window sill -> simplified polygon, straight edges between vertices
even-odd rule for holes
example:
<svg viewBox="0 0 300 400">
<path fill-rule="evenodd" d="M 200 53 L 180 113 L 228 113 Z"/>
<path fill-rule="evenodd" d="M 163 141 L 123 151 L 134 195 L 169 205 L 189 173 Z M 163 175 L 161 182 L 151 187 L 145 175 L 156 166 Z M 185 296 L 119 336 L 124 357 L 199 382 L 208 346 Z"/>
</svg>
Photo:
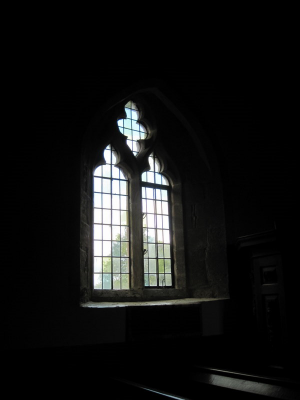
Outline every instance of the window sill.
<svg viewBox="0 0 300 400">
<path fill-rule="evenodd" d="M 222 300 L 226 300 L 229 298 L 182 298 L 184 299 L 166 300 L 145 301 L 115 302 L 92 302 L 92 301 L 85 303 L 80 304 L 81 307 L 86 308 L 114 308 L 125 307 L 156 306 L 165 306 L 184 305 L 188 305 L 199 304 L 204 302 L 208 302 Z"/>
</svg>

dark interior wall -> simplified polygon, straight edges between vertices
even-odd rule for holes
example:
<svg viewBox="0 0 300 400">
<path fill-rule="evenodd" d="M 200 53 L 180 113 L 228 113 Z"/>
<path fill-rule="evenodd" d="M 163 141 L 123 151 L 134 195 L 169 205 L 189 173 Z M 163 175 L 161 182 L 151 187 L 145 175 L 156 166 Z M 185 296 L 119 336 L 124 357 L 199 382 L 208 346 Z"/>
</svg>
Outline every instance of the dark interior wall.
<svg viewBox="0 0 300 400">
<path fill-rule="evenodd" d="M 117 318 L 113 318 L 104 312 L 96 322 L 76 309 L 78 296 L 78 274 L 73 271 L 78 264 L 79 248 L 74 247 L 74 243 L 78 243 L 79 229 L 76 217 L 80 199 L 78 183 L 81 136 L 98 108 L 117 93 L 139 81 L 158 79 L 173 91 L 200 123 L 211 142 L 218 159 L 223 182 L 227 240 L 228 246 L 233 245 L 237 237 L 274 228 L 274 222 L 285 229 L 292 226 L 295 210 L 295 201 L 293 195 L 293 160 L 289 136 L 276 128 L 276 116 L 272 111 L 274 90 L 268 93 L 264 76 L 249 74 L 244 70 L 210 75 L 202 74 L 200 65 L 181 67 L 175 65 L 157 66 L 152 68 L 132 70 L 131 66 L 123 67 L 115 65 L 105 67 L 96 74 L 74 74 L 67 71 L 45 69 L 27 75 L 26 90 L 22 88 L 22 111 L 15 114 L 21 138 L 12 163 L 13 186 L 17 194 L 12 202 L 18 216 L 18 244 L 20 251 L 13 259 L 12 273 L 10 277 L 8 331 L 7 342 L 11 348 L 94 343 L 105 341 L 123 341 L 125 334 L 122 330 L 124 314 L 119 309 Z"/>
<path fill-rule="evenodd" d="M 233 242 L 235 237 L 273 228 L 276 221 L 286 223 L 291 219 L 293 214 L 290 210 L 294 160 L 291 155 L 293 142 L 288 139 L 280 124 L 279 106 L 280 94 L 271 86 L 268 75 L 250 74 L 250 70 L 232 71 L 227 75 L 217 73 L 202 77 L 201 70 L 176 67 L 158 67 L 143 72 L 117 66 L 105 69 L 97 75 L 80 76 L 64 73 L 40 75 L 34 85 L 39 87 L 32 107 L 33 127 L 37 126 L 38 136 L 35 145 L 40 145 L 47 153 L 56 157 L 58 151 L 65 157 L 64 145 L 68 147 L 75 145 L 69 142 L 81 140 L 81 129 L 86 126 L 99 107 L 116 94 L 140 81 L 161 80 L 169 87 L 197 118 L 212 142 L 218 155 L 226 196 L 231 201 L 225 202 L 228 218 L 234 219 L 228 226 L 228 240 Z M 261 215 L 259 227 L 257 214 Z M 39 110 L 36 116 L 37 105 Z M 53 131 L 58 135 L 58 140 Z"/>
</svg>

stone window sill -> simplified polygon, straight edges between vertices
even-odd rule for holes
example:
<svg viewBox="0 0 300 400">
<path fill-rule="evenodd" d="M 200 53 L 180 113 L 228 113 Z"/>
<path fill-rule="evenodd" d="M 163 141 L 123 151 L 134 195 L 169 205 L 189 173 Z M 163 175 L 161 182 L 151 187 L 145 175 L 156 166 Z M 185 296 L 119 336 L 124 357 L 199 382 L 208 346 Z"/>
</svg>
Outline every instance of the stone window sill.
<svg viewBox="0 0 300 400">
<path fill-rule="evenodd" d="M 182 298 L 184 299 L 167 300 L 145 301 L 141 301 L 119 302 L 93 302 L 91 301 L 86 303 L 82 303 L 80 307 L 87 308 L 110 308 L 129 307 L 152 306 L 163 306 L 188 305 L 199 304 L 204 302 L 208 302 L 222 300 L 227 300 L 227 298 Z"/>
</svg>

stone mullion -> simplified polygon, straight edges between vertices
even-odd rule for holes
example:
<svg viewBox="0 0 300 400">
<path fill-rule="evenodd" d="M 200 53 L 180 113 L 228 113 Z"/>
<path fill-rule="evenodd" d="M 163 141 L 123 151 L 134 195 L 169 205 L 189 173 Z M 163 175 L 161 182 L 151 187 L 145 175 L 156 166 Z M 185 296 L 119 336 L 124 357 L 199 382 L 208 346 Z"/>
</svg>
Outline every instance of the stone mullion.
<svg viewBox="0 0 300 400">
<path fill-rule="evenodd" d="M 141 190 L 141 186 L 140 177 L 136 176 L 130 180 L 130 208 L 131 230 L 131 288 L 137 292 L 137 294 L 141 294 L 143 287 L 143 245 L 142 240 L 143 236 L 142 231 L 142 209 Z"/>
</svg>

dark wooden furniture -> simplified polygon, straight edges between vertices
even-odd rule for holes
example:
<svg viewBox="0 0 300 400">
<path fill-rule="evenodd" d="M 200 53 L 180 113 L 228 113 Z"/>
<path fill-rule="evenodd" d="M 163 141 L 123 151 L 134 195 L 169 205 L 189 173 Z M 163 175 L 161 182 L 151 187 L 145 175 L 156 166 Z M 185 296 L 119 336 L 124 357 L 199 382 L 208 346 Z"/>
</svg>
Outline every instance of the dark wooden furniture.
<svg viewBox="0 0 300 400">
<path fill-rule="evenodd" d="M 276 230 L 245 236 L 238 238 L 237 243 L 238 250 L 241 256 L 240 259 L 245 261 L 243 267 L 249 268 L 249 276 L 251 280 L 252 288 L 252 295 L 253 313 L 256 321 L 258 336 L 262 343 L 262 347 L 268 354 L 269 362 L 275 366 L 282 366 L 284 363 L 285 349 L 287 338 L 285 290 L 282 261 L 282 251 Z"/>
</svg>

